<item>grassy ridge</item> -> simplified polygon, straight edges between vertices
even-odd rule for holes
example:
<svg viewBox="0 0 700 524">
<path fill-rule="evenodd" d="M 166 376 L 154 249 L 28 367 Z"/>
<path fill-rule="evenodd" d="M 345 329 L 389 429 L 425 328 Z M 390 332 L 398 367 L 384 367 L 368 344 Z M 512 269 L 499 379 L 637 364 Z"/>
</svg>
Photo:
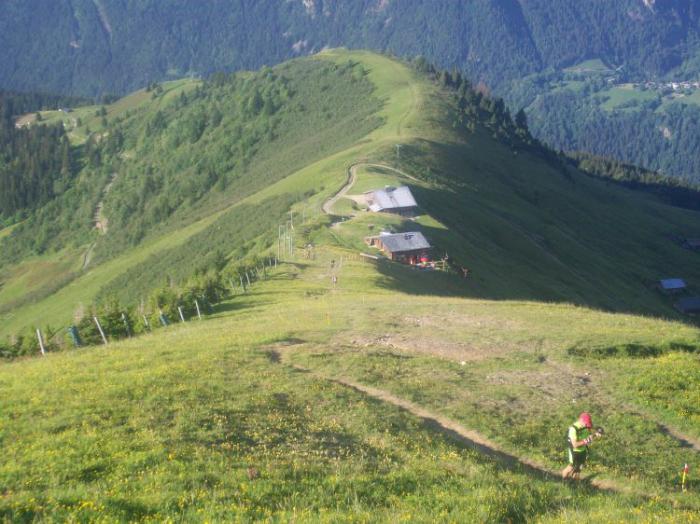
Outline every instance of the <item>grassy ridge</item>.
<svg viewBox="0 0 700 524">
<path fill-rule="evenodd" d="M 515 152 L 480 128 L 466 134 L 453 119 L 454 101 L 447 92 L 397 62 L 370 54 L 332 51 L 312 59 L 335 63 L 360 62 L 374 86 L 382 127 L 229 204 L 212 198 L 212 208 L 181 215 L 188 227 L 173 229 L 93 268 L 49 298 L 17 310 L 0 325 L 3 334 L 36 321 L 66 323 L 78 301 L 91 301 L 108 290 L 134 300 L 136 289 L 218 249 L 232 259 L 269 246 L 269 225 L 292 207 L 300 247 L 312 241 L 314 257 L 292 260 L 247 293 L 220 305 L 211 319 L 174 326 L 139 338 L 0 366 L 0 440 L 0 517 L 9 520 L 184 520 L 414 521 L 572 521 L 584 519 L 671 522 L 696 520 L 700 502 L 694 489 L 683 497 L 678 492 L 678 468 L 698 455 L 682 441 L 700 439 L 697 403 L 700 332 L 692 324 L 634 315 L 600 312 L 601 307 L 671 314 L 666 299 L 646 290 L 644 280 L 667 267 L 697 276 L 690 254 L 665 242 L 665 230 L 694 227 L 698 214 L 661 205 L 650 197 L 605 185 L 530 153 Z M 510 453 L 553 469 L 564 467 L 564 431 L 579 411 L 588 409 L 609 434 L 595 446 L 589 471 L 616 489 L 607 493 L 584 484 L 575 488 L 527 470 L 509 467 L 462 447 L 415 417 L 332 382 L 344 377 L 393 393 L 481 433 Z M 367 263 L 358 256 L 364 234 L 384 228 L 420 228 L 455 261 L 472 269 L 472 277 L 418 271 L 388 263 Z M 320 205 L 345 183 L 349 164 L 383 162 L 400 170 L 362 166 L 350 194 L 388 183 L 411 184 L 424 210 L 416 221 L 364 213 L 342 203 L 337 210 L 358 215 L 332 228 Z M 296 371 L 288 363 L 304 365 L 311 373 Z M 249 480 L 249 466 L 260 473 Z M 394 145 L 404 146 L 397 160 Z"/>
<path fill-rule="evenodd" d="M 511 302 L 498 303 L 402 295 L 375 286 L 376 268 L 335 250 L 318 250 L 315 261 L 283 266 L 267 281 L 221 308 L 213 320 L 173 327 L 154 336 L 2 366 L 0 382 L 7 393 L 0 401 L 0 435 L 4 451 L 0 474 L 6 492 L 0 500 L 0 511 L 7 519 L 57 518 L 162 520 L 169 517 L 203 520 L 266 518 L 325 520 L 433 521 L 436 515 L 455 522 L 476 516 L 482 521 L 559 520 L 586 517 L 665 521 L 692 518 L 696 495 L 679 499 L 676 509 L 667 493 L 677 489 L 672 466 L 687 453 L 648 429 L 622 424 L 624 411 L 615 417 L 601 408 L 596 397 L 573 407 L 567 397 L 542 402 L 540 389 L 520 376 L 537 366 L 538 354 L 568 366 L 563 349 L 584 339 L 610 344 L 633 340 L 652 344 L 662 340 L 688 343 L 698 331 L 675 324 L 601 313 L 578 308 Z M 634 486 L 661 492 L 652 502 L 634 495 L 618 495 L 571 487 L 505 468 L 438 435 L 414 418 L 356 393 L 277 363 L 272 351 L 290 352 L 290 359 L 331 375 L 355 376 L 440 410 L 481 429 L 492 428 L 500 442 L 513 438 L 519 456 L 545 458 L 556 468 L 563 460 L 560 434 L 576 410 L 591 406 L 599 423 L 606 423 L 611 436 L 595 450 L 593 470 L 617 481 L 631 474 Z M 518 406 L 532 421 L 514 426 L 503 423 L 511 394 L 527 398 L 528 385 L 537 399 Z M 665 444 L 666 455 L 646 446 L 638 457 L 612 451 L 643 430 L 651 445 Z M 329 259 L 342 260 L 338 289 L 330 290 Z M 493 372 L 503 378 L 515 372 L 519 385 L 487 385 Z M 463 402 L 475 390 L 491 402 Z M 260 479 L 249 480 L 246 471 L 251 465 L 260 472 Z M 450 319 L 436 335 L 430 322 Z M 545 408 L 558 413 L 553 419 L 541 416 Z M 596 387 L 602 370 L 593 372 Z M 640 478 L 634 468 L 647 468 Z"/>
</svg>

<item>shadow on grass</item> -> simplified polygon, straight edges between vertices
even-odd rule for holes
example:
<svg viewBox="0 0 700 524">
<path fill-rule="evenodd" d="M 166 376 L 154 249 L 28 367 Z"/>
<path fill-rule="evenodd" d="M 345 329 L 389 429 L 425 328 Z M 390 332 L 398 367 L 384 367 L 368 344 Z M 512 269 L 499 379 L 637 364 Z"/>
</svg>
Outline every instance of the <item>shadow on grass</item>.
<svg viewBox="0 0 700 524">
<path fill-rule="evenodd" d="M 489 300 L 507 300 L 564 303 L 609 312 L 649 315 L 683 321 L 691 325 L 698 325 L 698 320 L 680 314 L 674 309 L 672 301 L 652 290 L 636 276 L 629 276 L 623 269 L 628 266 L 626 259 L 617 261 L 611 260 L 607 253 L 588 252 L 588 263 L 584 263 L 581 253 L 567 251 L 566 246 L 556 246 L 540 235 L 515 227 L 507 231 L 492 231 L 493 238 L 478 239 L 479 234 L 462 230 L 431 210 L 431 215 L 443 220 L 449 229 L 433 227 L 407 220 L 398 228 L 400 232 L 420 230 L 433 247 L 432 258 L 439 260 L 446 256 L 451 270 L 447 273 L 419 269 L 386 260 L 377 261 L 378 272 L 384 277 L 376 284 L 380 287 L 412 294 L 471 298 Z M 444 192 L 434 192 L 433 198 L 445 198 Z M 423 189 L 420 194 L 425 200 L 425 193 L 431 191 Z M 491 233 L 485 230 L 482 234 L 488 237 Z M 463 269 L 467 271 L 466 279 L 462 273 Z M 463 228 L 471 227 L 462 223 Z"/>
<path fill-rule="evenodd" d="M 114 514 L 122 515 L 125 521 L 133 522 L 136 521 L 140 521 L 155 514 L 155 510 L 140 502 L 133 499 L 117 498 L 108 498 L 104 501 L 104 505 Z"/>
<path fill-rule="evenodd" d="M 471 144 L 441 143 L 418 141 L 405 145 L 398 167 L 427 181 L 433 185 L 409 183 L 420 207 L 446 228 L 405 220 L 401 230 L 421 230 L 435 248 L 433 256 L 440 259 L 446 252 L 456 273 L 451 281 L 421 278 L 388 265 L 379 268 L 386 277 L 383 287 L 421 295 L 461 296 L 491 300 L 514 300 L 567 303 L 605 311 L 651 315 L 679 320 L 697 325 L 697 321 L 681 315 L 673 307 L 673 300 L 656 292 L 652 284 L 658 278 L 664 278 L 668 268 L 688 280 L 700 280 L 700 273 L 693 257 L 657 232 L 663 230 L 692 227 L 692 218 L 679 217 L 671 207 L 667 215 L 639 211 L 649 198 L 639 192 L 613 187 L 524 151 L 517 154 L 502 148 L 489 149 L 491 141 L 481 146 L 477 136 Z M 468 279 L 461 279 L 461 268 L 469 269 Z"/>
<path fill-rule="evenodd" d="M 262 309 L 275 302 L 274 298 L 280 295 L 271 292 L 265 293 L 260 293 L 256 292 L 254 296 L 250 295 L 238 295 L 231 298 L 212 307 L 212 315 L 216 315 L 241 311 L 249 312 Z M 270 296 L 268 298 L 259 298 L 264 295 Z"/>
</svg>

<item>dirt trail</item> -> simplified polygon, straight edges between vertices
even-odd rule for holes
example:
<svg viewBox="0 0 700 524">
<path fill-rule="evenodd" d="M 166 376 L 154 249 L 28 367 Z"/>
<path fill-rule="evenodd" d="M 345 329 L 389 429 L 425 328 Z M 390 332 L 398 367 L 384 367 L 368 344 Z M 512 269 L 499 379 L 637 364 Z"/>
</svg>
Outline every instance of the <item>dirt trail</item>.
<svg viewBox="0 0 700 524">
<path fill-rule="evenodd" d="M 107 184 L 103 189 L 102 193 L 102 197 L 100 201 L 97 205 L 94 212 L 93 217 L 94 228 L 102 235 L 106 234 L 108 230 L 108 218 L 103 214 L 104 206 L 104 200 L 112 187 L 117 176 L 117 173 L 112 173 Z M 84 270 L 88 267 L 91 261 L 92 255 L 97 242 L 93 241 L 90 245 L 82 257 L 82 265 L 81 269 Z"/>
<path fill-rule="evenodd" d="M 117 173 L 113 173 L 111 176 L 109 181 L 102 191 L 102 198 L 96 207 L 93 218 L 96 229 L 103 235 L 107 233 L 108 227 L 108 218 L 103 214 L 104 200 L 116 180 Z"/>
<path fill-rule="evenodd" d="M 329 199 L 323 204 L 322 209 L 325 214 L 331 215 L 333 207 L 339 199 L 343 197 L 355 183 L 357 176 L 357 167 L 362 164 L 353 164 L 347 169 L 348 178 L 346 183 L 334 196 Z"/>
<path fill-rule="evenodd" d="M 92 254 L 96 245 L 96 242 L 92 242 L 83 256 L 83 261 L 81 269 L 84 270 L 87 268 L 90 263 L 92 256 Z"/>
<path fill-rule="evenodd" d="M 341 377 L 330 377 L 291 362 L 288 356 L 287 346 L 276 346 L 272 348 L 264 348 L 272 362 L 286 365 L 301 372 L 308 373 L 315 377 L 347 387 L 380 401 L 400 408 L 426 422 L 429 426 L 468 447 L 496 460 L 508 468 L 521 470 L 536 477 L 548 480 L 561 480 L 560 473 L 529 459 L 513 455 L 499 448 L 497 444 L 475 431 L 465 427 L 455 421 L 424 408 L 410 401 L 399 397 L 390 392 L 362 384 L 353 380 Z M 651 496 L 644 493 L 637 492 L 629 486 L 622 486 L 612 481 L 588 477 L 581 482 L 601 490 L 644 496 Z"/>
<path fill-rule="evenodd" d="M 414 181 L 418 182 L 418 179 L 398 169 L 388 165 L 376 163 L 358 162 L 349 166 L 347 171 L 348 177 L 346 184 L 333 196 L 323 204 L 322 209 L 325 214 L 332 215 L 332 209 L 339 199 L 345 196 L 355 183 L 357 179 L 357 169 L 360 167 L 374 167 L 389 170 Z"/>
</svg>

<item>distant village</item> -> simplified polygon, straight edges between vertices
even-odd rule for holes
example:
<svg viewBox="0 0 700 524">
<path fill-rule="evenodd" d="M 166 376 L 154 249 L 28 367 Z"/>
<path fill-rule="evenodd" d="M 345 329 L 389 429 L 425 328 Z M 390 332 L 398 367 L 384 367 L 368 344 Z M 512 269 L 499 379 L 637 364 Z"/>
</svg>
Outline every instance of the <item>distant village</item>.
<svg viewBox="0 0 700 524">
<path fill-rule="evenodd" d="M 648 81 L 641 83 L 633 83 L 632 85 L 636 88 L 643 88 L 649 90 L 654 90 L 670 92 L 679 92 L 700 89 L 700 81 L 663 82 Z"/>
</svg>

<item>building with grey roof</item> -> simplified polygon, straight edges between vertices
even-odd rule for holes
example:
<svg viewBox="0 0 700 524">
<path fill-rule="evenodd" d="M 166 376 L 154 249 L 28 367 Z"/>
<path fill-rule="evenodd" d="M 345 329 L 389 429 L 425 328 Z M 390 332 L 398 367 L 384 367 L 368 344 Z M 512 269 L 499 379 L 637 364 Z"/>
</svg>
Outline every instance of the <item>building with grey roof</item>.
<svg viewBox="0 0 700 524">
<path fill-rule="evenodd" d="M 663 279 L 659 281 L 659 287 L 663 292 L 668 293 L 678 293 L 686 290 L 687 286 L 684 280 L 679 278 L 670 278 L 668 279 Z"/>
<path fill-rule="evenodd" d="M 379 249 L 391 260 L 403 263 L 414 265 L 429 258 L 430 254 L 431 246 L 422 233 L 418 232 L 405 232 L 407 233 L 388 234 L 386 233 L 366 238 L 366 243 L 371 246 Z"/>
<path fill-rule="evenodd" d="M 410 190 L 407 186 L 395 187 L 386 187 L 385 189 L 369 191 L 365 193 L 368 206 L 371 212 L 384 212 L 397 214 L 405 216 L 411 216 L 416 214 L 418 205 Z"/>
</svg>

